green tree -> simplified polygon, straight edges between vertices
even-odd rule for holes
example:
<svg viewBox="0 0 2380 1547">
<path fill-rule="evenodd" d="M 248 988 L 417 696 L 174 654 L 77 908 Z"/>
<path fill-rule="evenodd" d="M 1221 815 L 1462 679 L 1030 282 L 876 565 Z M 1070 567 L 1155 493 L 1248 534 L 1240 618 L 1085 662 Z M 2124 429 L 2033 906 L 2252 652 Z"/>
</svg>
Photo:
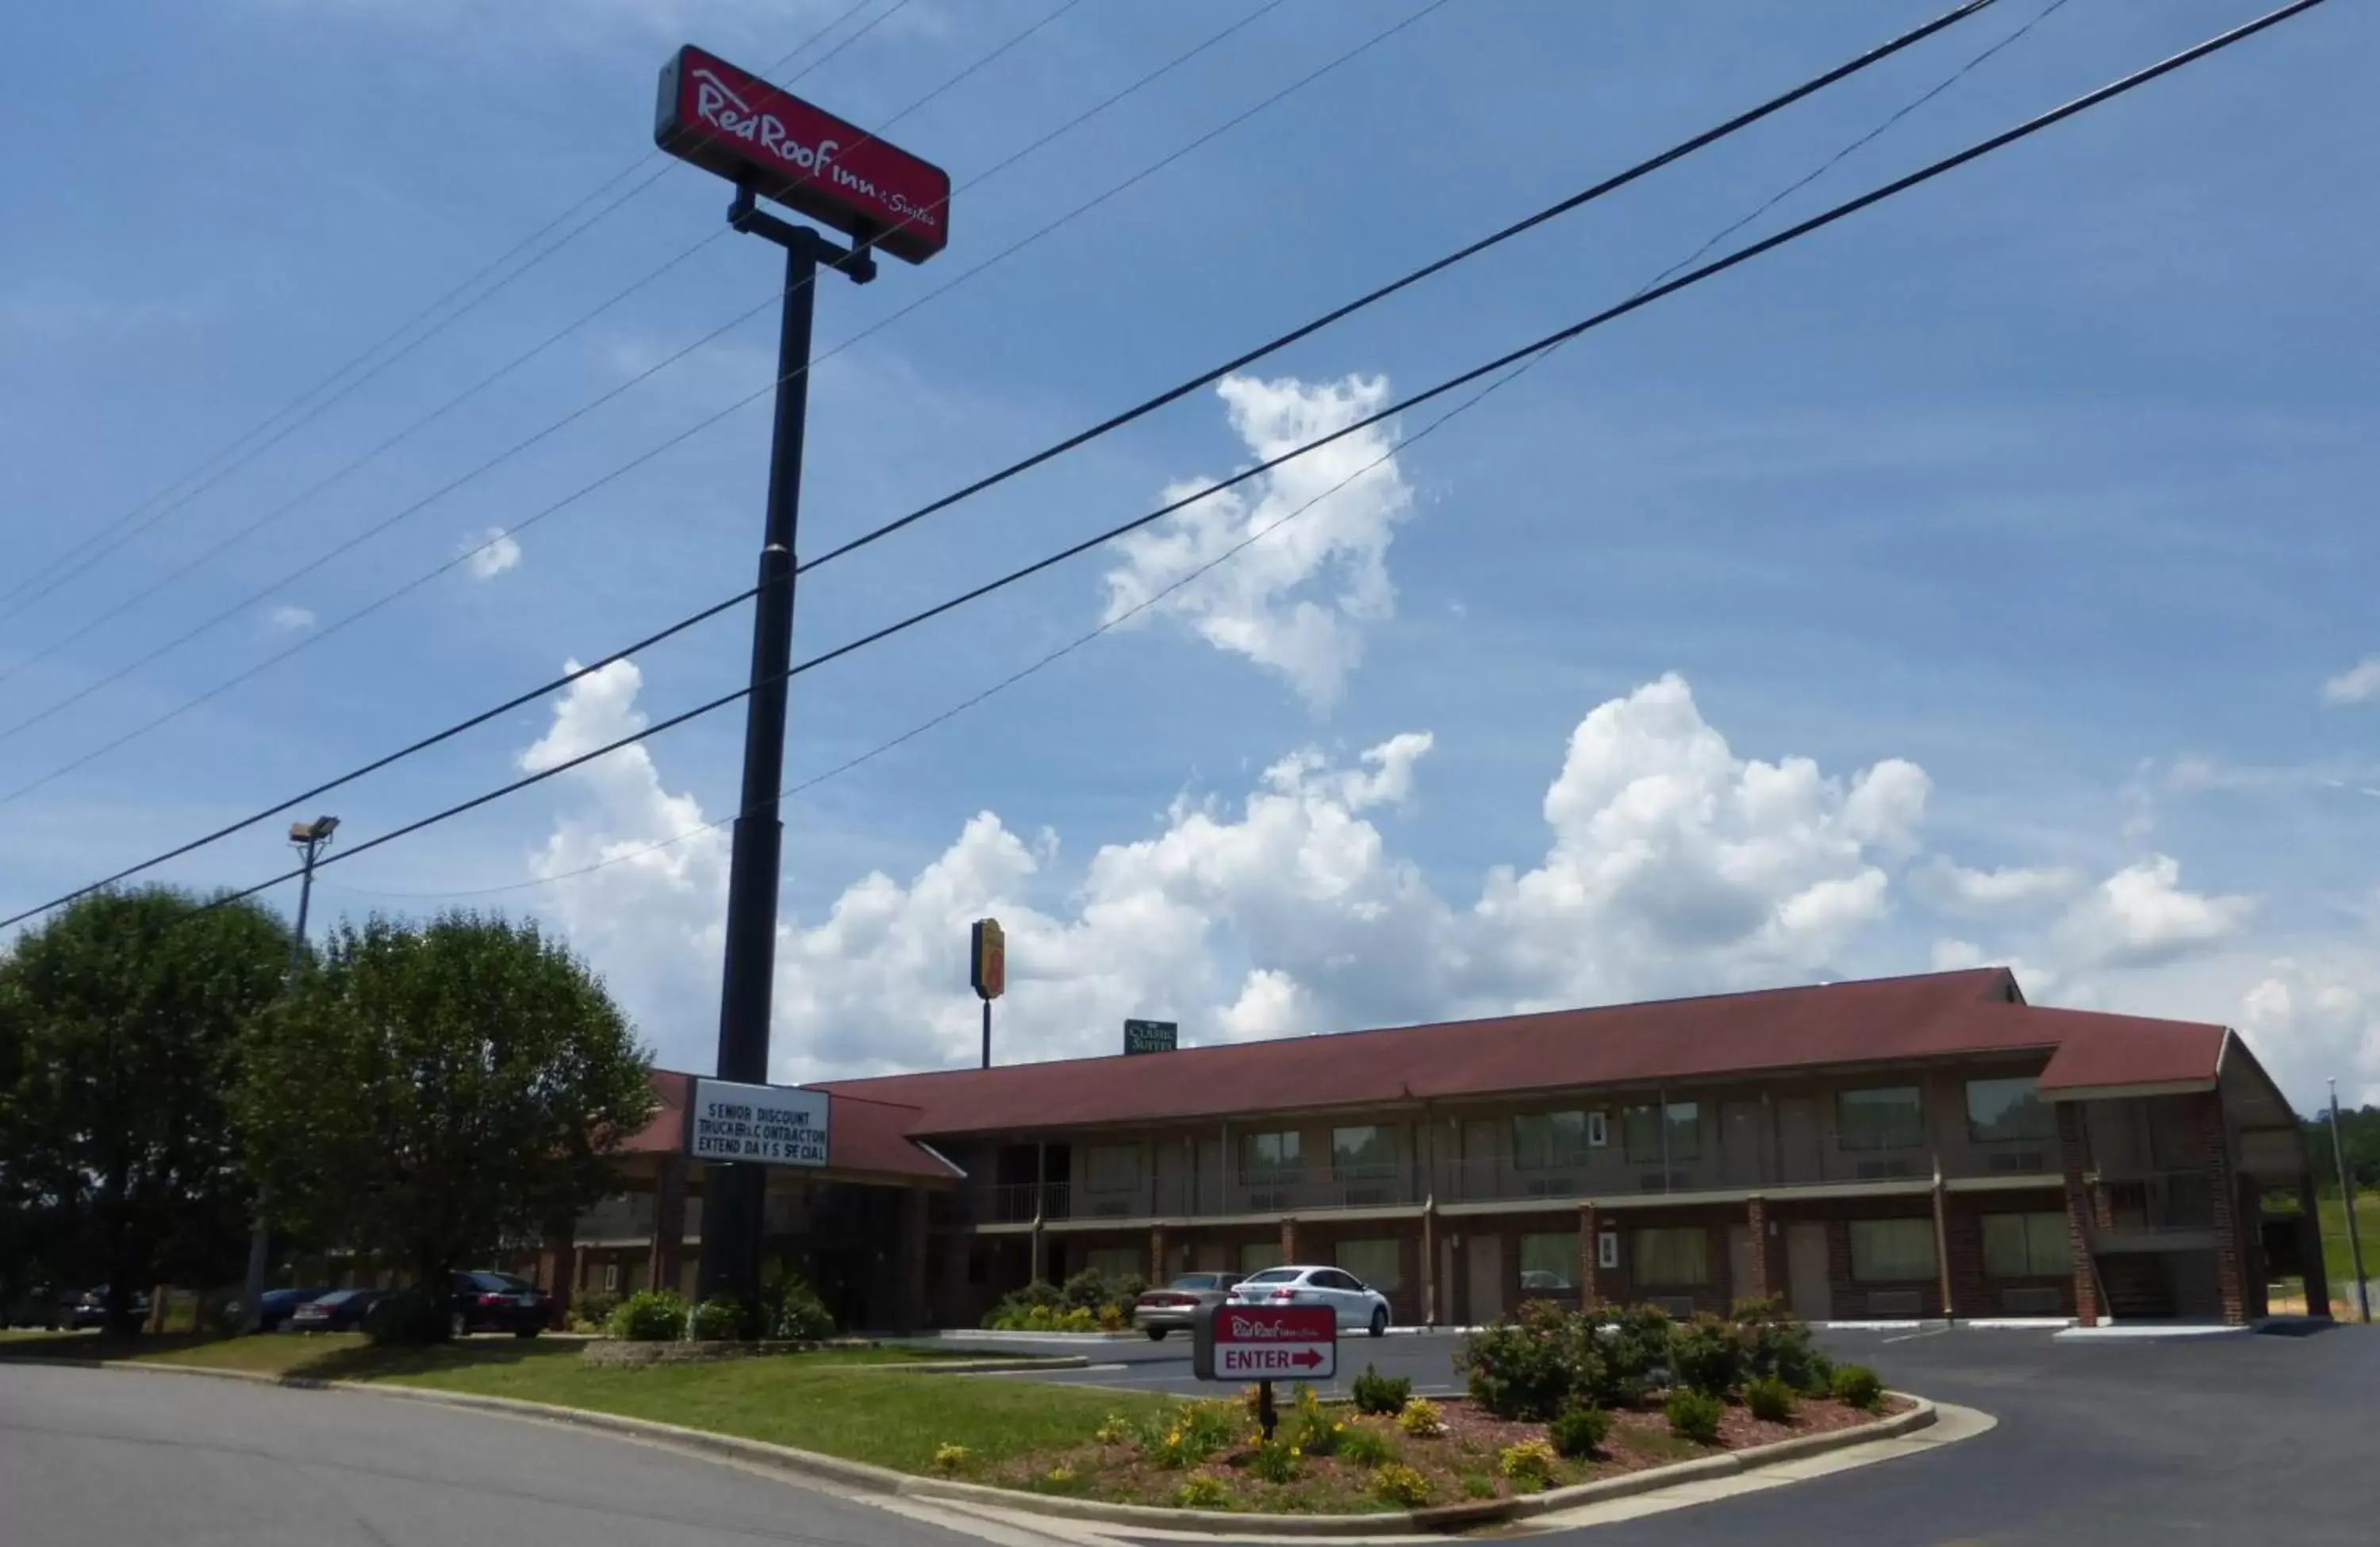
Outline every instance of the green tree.
<svg viewBox="0 0 2380 1547">
<path fill-rule="evenodd" d="M 161 1281 L 212 1286 L 237 1279 L 245 1248 L 250 1191 L 225 1105 L 245 1027 L 281 992 L 290 944 L 285 923 L 254 902 L 210 904 L 185 891 L 154 887 L 85 897 L 21 936 L 0 966 L 0 1210 L 15 1216 L 6 1248 L 15 1277 L 110 1285 L 112 1324 L 125 1331 L 129 1294 Z"/>
<path fill-rule="evenodd" d="M 328 1244 L 394 1257 L 431 1286 L 507 1244 L 531 1240 L 618 1188 L 611 1160 L 655 1111 L 648 1057 L 600 981 L 563 946 L 543 938 L 533 924 L 455 913 L 418 926 L 378 919 L 334 931 L 317 970 L 251 1031 L 235 1108 L 274 1223 Z"/>
</svg>

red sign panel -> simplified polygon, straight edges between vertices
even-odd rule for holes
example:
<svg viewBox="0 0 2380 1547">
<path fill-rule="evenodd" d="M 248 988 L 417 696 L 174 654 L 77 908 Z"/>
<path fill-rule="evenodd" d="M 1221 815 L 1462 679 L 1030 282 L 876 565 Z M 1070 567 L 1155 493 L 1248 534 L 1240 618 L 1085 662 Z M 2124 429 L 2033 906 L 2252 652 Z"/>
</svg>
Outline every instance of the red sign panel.
<svg viewBox="0 0 2380 1547">
<path fill-rule="evenodd" d="M 947 245 L 950 181 L 946 172 L 699 49 L 686 45 L 662 70 L 655 138 L 661 149 L 727 178 L 752 184 L 758 193 L 905 261 L 921 263 Z"/>
<path fill-rule="evenodd" d="M 976 921 L 972 927 L 970 985 L 982 1000 L 988 1001 L 1000 997 L 1004 991 L 1004 932 L 996 920 L 986 919 Z"/>
<path fill-rule="evenodd" d="M 1218 1380 L 1328 1380 L 1335 1377 L 1336 1314 L 1330 1306 L 1243 1306 L 1227 1303 L 1214 1310 L 1212 1324 L 1212 1378 Z"/>
</svg>

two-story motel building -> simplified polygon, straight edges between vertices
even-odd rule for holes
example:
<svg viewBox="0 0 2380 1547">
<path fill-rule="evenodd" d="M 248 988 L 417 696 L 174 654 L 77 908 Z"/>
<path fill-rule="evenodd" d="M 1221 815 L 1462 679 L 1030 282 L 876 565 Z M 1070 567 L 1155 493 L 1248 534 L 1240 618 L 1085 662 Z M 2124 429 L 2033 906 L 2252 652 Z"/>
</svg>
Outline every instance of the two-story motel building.
<svg viewBox="0 0 2380 1547">
<path fill-rule="evenodd" d="M 1778 1295 L 1813 1321 L 1898 1317 L 2168 1317 L 2239 1322 L 2265 1313 L 2264 1195 L 2291 1194 L 2312 1220 L 2310 1161 L 2293 1111 L 2239 1036 L 2221 1026 L 2028 1006 L 2010 971 L 1993 968 L 1108 1057 L 832 1081 L 828 1168 L 771 1175 L 770 1251 L 811 1277 L 847 1326 L 971 1326 L 1003 1291 L 1092 1267 L 1156 1277 L 1191 1269 L 1254 1270 L 1286 1261 L 1336 1262 L 1388 1294 L 1401 1323 L 1479 1324 L 1533 1297 L 1586 1303 L 1652 1300 L 1680 1310 Z M 636 1142 L 628 1165 L 639 1189 L 593 1212 L 540 1261 L 546 1283 L 622 1292 L 659 1282 L 691 1288 L 700 1226 L 700 1171 L 684 1157 L 685 1075 L 658 1075 L 666 1110 Z M 2318 1242 L 2302 1241 L 2312 1305 L 2324 1305 Z"/>
</svg>

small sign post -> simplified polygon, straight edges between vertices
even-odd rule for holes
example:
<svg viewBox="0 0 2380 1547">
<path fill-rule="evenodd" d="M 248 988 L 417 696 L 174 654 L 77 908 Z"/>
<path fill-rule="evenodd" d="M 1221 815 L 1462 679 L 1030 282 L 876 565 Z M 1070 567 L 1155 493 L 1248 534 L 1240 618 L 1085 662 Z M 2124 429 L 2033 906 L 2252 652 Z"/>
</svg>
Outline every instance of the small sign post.
<svg viewBox="0 0 2380 1547">
<path fill-rule="evenodd" d="M 1123 1024 L 1123 1052 L 1126 1055 L 1175 1051 L 1178 1046 L 1178 1022 L 1141 1019 L 1126 1019 Z"/>
<path fill-rule="evenodd" d="M 1267 1440 L 1273 1438 L 1278 1417 L 1271 1384 L 1275 1378 L 1318 1383 L 1336 1377 L 1337 1316 L 1332 1307 L 1299 1305 L 1242 1305 L 1228 1303 L 1200 1309 L 1194 1327 L 1193 1363 L 1196 1379 L 1221 1382 L 1254 1380 L 1258 1383 L 1258 1421 Z"/>
<path fill-rule="evenodd" d="M 1004 993 L 1004 932 L 996 920 L 985 919 L 975 921 L 971 931 L 970 983 L 982 1004 L 981 1067 L 990 1068 L 991 1058 L 991 1002 Z"/>
</svg>

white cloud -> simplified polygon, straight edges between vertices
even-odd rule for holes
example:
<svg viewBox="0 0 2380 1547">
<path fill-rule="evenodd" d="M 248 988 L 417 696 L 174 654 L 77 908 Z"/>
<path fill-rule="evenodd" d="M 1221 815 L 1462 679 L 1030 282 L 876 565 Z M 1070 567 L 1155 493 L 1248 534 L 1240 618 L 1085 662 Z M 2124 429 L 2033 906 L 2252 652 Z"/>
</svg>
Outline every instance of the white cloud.
<svg viewBox="0 0 2380 1547">
<path fill-rule="evenodd" d="M 1362 656 L 1363 626 L 1393 615 L 1395 594 L 1384 561 L 1397 524 L 1410 515 L 1413 496 L 1393 456 L 1393 427 L 1386 422 L 1353 433 L 1244 484 L 1219 492 L 1115 543 L 1124 561 L 1106 574 L 1106 620 L 1116 620 L 1258 532 L 1271 531 L 1228 561 L 1149 606 L 1148 613 L 1180 617 L 1208 642 L 1278 672 L 1313 704 L 1329 705 Z M 1386 378 L 1350 376 L 1330 384 L 1229 376 L 1217 385 L 1232 426 L 1258 463 L 1378 411 L 1390 398 Z M 1165 490 L 1167 503 L 1194 493 L 1209 481 L 1193 481 Z M 1310 502 L 1314 507 L 1271 530 Z"/>
<path fill-rule="evenodd" d="M 2341 1103 L 2353 1106 L 2380 1102 L 2380 975 L 2369 952 L 2328 961 L 2274 958 L 2265 974 L 2242 996 L 2238 1027 L 2299 1103 L 2308 1105 L 2324 1095 L 2324 1079 L 2337 1078 Z"/>
<path fill-rule="evenodd" d="M 2380 655 L 2366 657 L 2355 665 L 2325 681 L 2321 692 L 2322 701 L 2327 705 L 2338 706 L 2363 702 L 2380 695 Z"/>
<path fill-rule="evenodd" d="M 1811 980 L 1886 912 L 1888 859 L 1922 820 L 1928 781 L 1914 765 L 1889 760 L 1841 780 L 1804 759 L 1743 760 L 1701 718 L 1685 682 L 1672 676 L 1597 707 L 1579 724 L 1544 800 L 1548 847 L 1531 869 L 1492 871 L 1470 904 L 1448 900 L 1391 847 L 1380 822 L 1414 799 L 1433 738 L 1422 732 L 1390 737 L 1344 766 L 1313 750 L 1281 757 L 1238 803 L 1178 798 L 1148 837 L 1100 846 L 1075 877 L 1058 875 L 1055 837 L 1027 844 L 989 810 L 971 818 L 948 847 L 905 879 L 876 872 L 849 883 L 821 918 L 786 920 L 779 948 L 777 1073 L 785 1078 L 965 1063 L 976 1045 L 978 1015 L 960 967 L 967 922 L 996 915 L 1009 932 L 1009 992 L 996 1010 L 996 1048 L 1004 1060 L 1109 1052 L 1127 1015 L 1180 1018 L 1192 1041 L 1236 1040 L 1454 1015 Z M 712 1042 L 725 840 L 712 834 L 564 884 L 552 911 L 629 1003 L 668 1061 L 706 1061 Z M 532 867 L 548 875 L 623 853 L 704 820 L 691 798 L 667 794 L 641 746 L 570 774 L 593 809 L 561 822 Z M 540 768 L 640 725 L 635 669 L 625 662 L 582 681 L 557 705 L 552 727 L 521 760 Z"/>
<path fill-rule="evenodd" d="M 2181 889 L 2178 860 L 2158 854 L 2118 871 L 2071 905 L 2053 935 L 2063 958 L 2086 968 L 2154 966 L 2205 951 L 2237 935 L 2246 925 L 2255 907 L 2254 899 L 2244 895 L 2208 895 Z"/>
<path fill-rule="evenodd" d="M 473 579 L 486 581 L 516 566 L 521 562 L 522 551 L 517 540 L 499 527 L 489 527 L 465 538 L 458 546 L 458 553 L 467 556 L 466 571 Z"/>
<path fill-rule="evenodd" d="M 2066 867 L 2024 868 L 2011 867 L 1987 871 L 1964 868 L 1940 855 L 1911 872 L 1912 885 L 1925 900 L 1946 911 L 1970 915 L 2019 910 L 2041 907 L 2070 896 L 2085 883 L 2081 872 Z"/>
<path fill-rule="evenodd" d="M 264 622 L 270 629 L 279 632 L 298 632 L 312 627 L 317 620 L 317 615 L 310 609 L 297 604 L 276 604 L 264 614 Z"/>
</svg>

